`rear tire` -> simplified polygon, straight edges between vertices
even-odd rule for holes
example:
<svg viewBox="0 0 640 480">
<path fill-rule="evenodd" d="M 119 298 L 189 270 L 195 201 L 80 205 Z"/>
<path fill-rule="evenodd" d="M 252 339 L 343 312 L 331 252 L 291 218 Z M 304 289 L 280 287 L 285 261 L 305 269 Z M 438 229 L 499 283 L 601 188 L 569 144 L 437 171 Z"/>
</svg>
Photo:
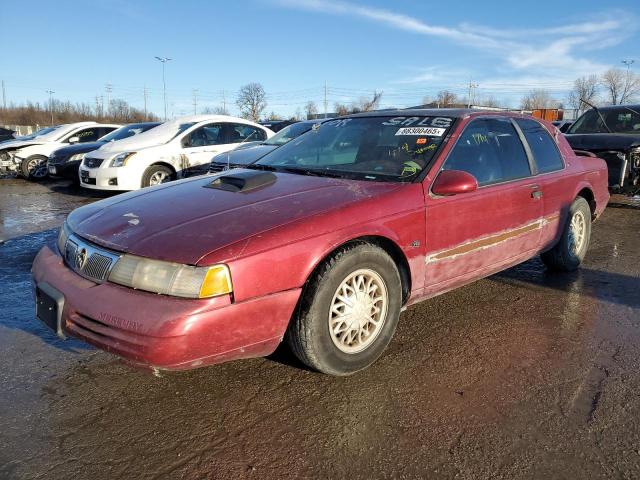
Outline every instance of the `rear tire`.
<svg viewBox="0 0 640 480">
<path fill-rule="evenodd" d="M 167 166 L 154 164 L 148 167 L 143 174 L 141 183 L 141 187 L 147 187 L 164 183 L 175 180 L 175 175 L 173 171 L 169 168 Z"/>
<path fill-rule="evenodd" d="M 306 365 L 323 373 L 340 376 L 349 375 L 370 365 L 380 356 L 393 337 L 399 317 L 402 303 L 401 279 L 396 264 L 384 250 L 368 243 L 355 243 L 340 249 L 321 265 L 303 292 L 297 309 L 286 333 L 286 339 L 293 353 Z"/>
<path fill-rule="evenodd" d="M 24 159 L 21 164 L 21 174 L 27 179 L 33 181 L 40 181 L 48 176 L 47 165 L 48 157 L 40 155 L 33 155 Z"/>
<path fill-rule="evenodd" d="M 570 206 L 568 217 L 563 230 L 562 235 L 559 241 L 551 250 L 544 252 L 541 256 L 542 261 L 550 270 L 561 271 L 573 271 L 577 269 L 583 261 L 589 246 L 591 229 L 591 210 L 587 201 L 582 197 L 577 197 Z"/>
</svg>

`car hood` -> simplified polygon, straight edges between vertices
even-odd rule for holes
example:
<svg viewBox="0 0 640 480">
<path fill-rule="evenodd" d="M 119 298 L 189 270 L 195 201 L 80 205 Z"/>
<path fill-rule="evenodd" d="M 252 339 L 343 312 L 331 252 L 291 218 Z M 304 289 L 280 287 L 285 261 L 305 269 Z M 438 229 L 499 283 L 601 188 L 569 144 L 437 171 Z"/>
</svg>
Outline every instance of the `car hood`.
<svg viewBox="0 0 640 480">
<path fill-rule="evenodd" d="M 45 142 L 41 141 L 29 140 L 10 140 L 0 144 L 0 149 L 16 149 L 28 147 L 28 146 L 44 144 Z"/>
<path fill-rule="evenodd" d="M 64 147 L 58 149 L 54 152 L 56 156 L 69 156 L 80 153 L 84 153 L 89 152 L 95 150 L 99 148 L 107 142 L 88 142 L 86 143 L 80 143 Z"/>
<path fill-rule="evenodd" d="M 632 147 L 640 146 L 640 135 L 632 134 L 620 134 L 599 133 L 595 134 L 570 134 L 564 135 L 573 149 L 593 151 L 622 150 L 627 150 Z"/>
<path fill-rule="evenodd" d="M 71 212 L 67 221 L 71 230 L 88 240 L 107 248 L 146 257 L 195 265 L 205 255 L 271 229 L 400 188 L 400 184 L 336 179 L 280 173 L 275 173 L 275 183 L 246 192 L 233 192 L 205 187 L 222 175 L 198 177 L 120 195 L 84 206 Z M 345 224 L 359 220 L 347 218 Z M 237 169 L 224 173 L 248 171 Z"/>
<path fill-rule="evenodd" d="M 268 153 L 279 147 L 272 145 L 266 145 L 260 144 L 247 148 L 239 149 L 217 155 L 212 161 L 214 163 L 221 164 L 246 165 L 254 162 L 261 158 Z"/>
</svg>

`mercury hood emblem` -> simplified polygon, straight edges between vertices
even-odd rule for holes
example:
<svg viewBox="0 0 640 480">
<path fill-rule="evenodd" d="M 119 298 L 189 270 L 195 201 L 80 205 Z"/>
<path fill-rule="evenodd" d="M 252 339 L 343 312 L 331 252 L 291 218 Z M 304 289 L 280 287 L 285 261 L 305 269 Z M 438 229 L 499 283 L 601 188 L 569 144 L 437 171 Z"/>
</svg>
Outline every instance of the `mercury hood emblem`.
<svg viewBox="0 0 640 480">
<path fill-rule="evenodd" d="M 86 248 L 81 248 L 76 251 L 75 259 L 76 267 L 80 269 L 83 269 L 86 263 L 87 259 L 87 252 Z"/>
</svg>

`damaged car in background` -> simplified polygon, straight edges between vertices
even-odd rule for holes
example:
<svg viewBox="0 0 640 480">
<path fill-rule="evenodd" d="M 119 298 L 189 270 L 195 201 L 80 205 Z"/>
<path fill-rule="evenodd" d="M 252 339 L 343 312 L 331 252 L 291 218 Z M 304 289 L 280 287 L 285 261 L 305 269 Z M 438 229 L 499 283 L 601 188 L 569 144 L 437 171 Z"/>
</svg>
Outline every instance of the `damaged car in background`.
<svg viewBox="0 0 640 480">
<path fill-rule="evenodd" d="M 607 163 L 609 185 L 613 192 L 634 194 L 640 192 L 640 105 L 618 105 L 606 107 L 594 107 L 579 117 L 566 133 L 567 140 L 574 150 L 589 152 L 603 159 Z"/>
<path fill-rule="evenodd" d="M 592 222 L 602 213 L 609 199 L 606 166 L 602 159 L 577 155 L 550 123 L 513 113 L 420 109 L 358 114 L 329 121 L 278 148 L 246 168 L 187 179 L 105 199 L 73 210 L 60 231 L 57 244 L 41 248 L 32 266 L 37 317 L 61 337 L 75 336 L 137 364 L 160 370 L 184 370 L 236 359 L 270 355 L 284 338 L 301 362 L 328 375 L 349 375 L 370 365 L 380 356 L 393 337 L 401 311 L 408 306 L 495 273 L 540 254 L 549 269 L 569 271 L 579 267 L 588 250 Z"/>
<path fill-rule="evenodd" d="M 106 144 L 85 156 L 79 170 L 81 186 L 89 189 L 119 191 L 134 190 L 205 172 L 213 156 L 236 148 L 246 142 L 266 140 L 274 135 L 272 131 L 256 123 L 244 119 L 221 115 L 193 115 L 178 118 L 164 123 L 150 130 L 120 141 Z"/>
<path fill-rule="evenodd" d="M 49 155 L 54 151 L 62 147 L 77 143 L 94 142 L 99 138 L 120 127 L 120 125 L 102 124 L 95 122 L 77 122 L 43 129 L 30 136 L 17 138 L 0 144 L 0 172 L 15 172 L 30 180 L 40 181 L 48 176 L 47 164 Z"/>
</svg>

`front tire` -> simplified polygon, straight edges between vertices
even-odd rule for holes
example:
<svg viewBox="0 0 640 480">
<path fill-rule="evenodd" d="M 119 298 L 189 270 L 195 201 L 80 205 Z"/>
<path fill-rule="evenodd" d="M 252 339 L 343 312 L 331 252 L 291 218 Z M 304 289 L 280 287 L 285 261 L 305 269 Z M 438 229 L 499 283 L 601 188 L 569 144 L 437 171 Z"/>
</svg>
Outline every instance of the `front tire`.
<svg viewBox="0 0 640 480">
<path fill-rule="evenodd" d="M 173 171 L 166 166 L 162 165 L 155 165 L 155 164 L 148 167 L 144 172 L 142 177 L 141 186 L 142 188 L 157 185 L 171 181 L 175 179 L 175 175 Z"/>
<path fill-rule="evenodd" d="M 591 228 L 591 210 L 587 201 L 582 197 L 577 197 L 570 206 L 568 217 L 561 237 L 558 243 L 550 250 L 542 254 L 541 258 L 544 264 L 551 270 L 568 272 L 576 270 L 582 262 L 587 252 L 590 240 Z"/>
<path fill-rule="evenodd" d="M 21 167 L 21 173 L 26 179 L 34 181 L 40 181 L 48 176 L 47 165 L 48 158 L 46 156 L 38 155 L 33 155 L 22 160 Z"/>
<path fill-rule="evenodd" d="M 393 337 L 399 317 L 402 303 L 402 292 L 400 276 L 396 264 L 384 250 L 368 243 L 355 243 L 340 249 L 324 262 L 304 290 L 297 309 L 287 331 L 287 341 L 294 354 L 306 365 L 323 373 L 340 376 L 352 374 L 371 365 L 382 353 Z"/>
</svg>

